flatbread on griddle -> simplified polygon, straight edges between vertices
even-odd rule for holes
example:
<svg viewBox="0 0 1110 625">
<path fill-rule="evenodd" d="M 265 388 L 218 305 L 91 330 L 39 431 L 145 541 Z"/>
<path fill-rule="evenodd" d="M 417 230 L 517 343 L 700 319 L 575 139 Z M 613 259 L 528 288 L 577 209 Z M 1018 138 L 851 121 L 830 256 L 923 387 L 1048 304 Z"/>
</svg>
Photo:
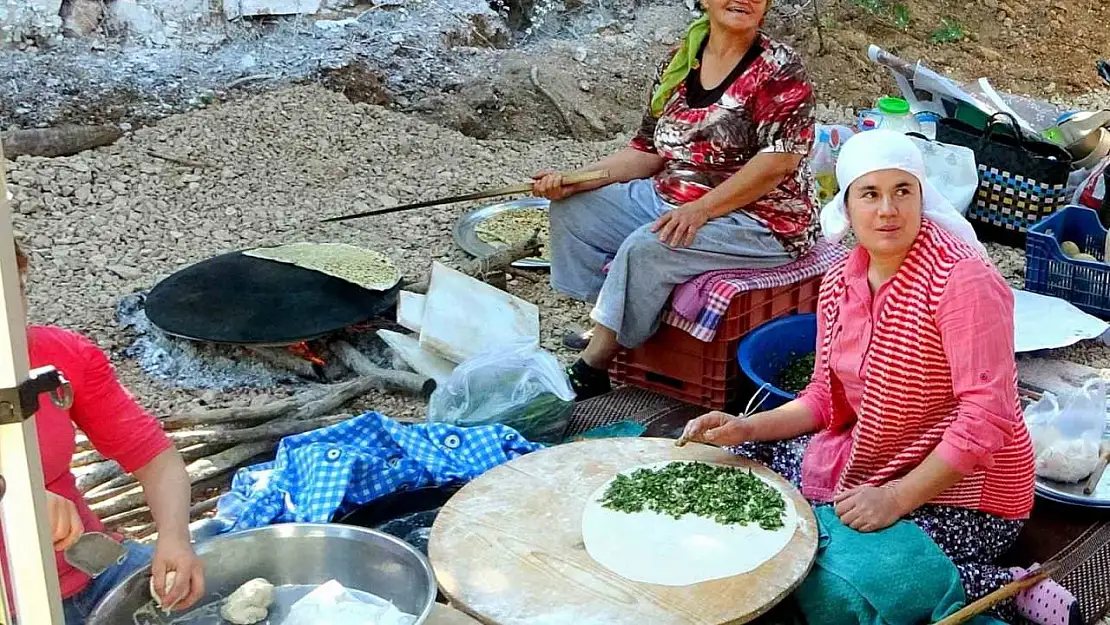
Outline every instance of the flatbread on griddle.
<svg viewBox="0 0 1110 625">
<path fill-rule="evenodd" d="M 370 290 L 384 291 L 390 289 L 400 281 L 401 275 L 394 263 L 385 255 L 379 252 L 341 243 L 320 243 L 299 242 L 280 246 L 248 250 L 243 254 L 253 257 L 291 264 L 344 280 Z"/>
<path fill-rule="evenodd" d="M 541 245 L 540 260 L 549 261 L 547 246 L 549 238 L 549 223 L 547 210 L 540 208 L 525 208 L 516 210 L 507 210 L 492 216 L 477 225 L 475 232 L 479 239 L 490 244 L 499 243 L 509 245 L 516 243 L 527 241 L 538 228 L 539 232 L 539 238 Z"/>
</svg>

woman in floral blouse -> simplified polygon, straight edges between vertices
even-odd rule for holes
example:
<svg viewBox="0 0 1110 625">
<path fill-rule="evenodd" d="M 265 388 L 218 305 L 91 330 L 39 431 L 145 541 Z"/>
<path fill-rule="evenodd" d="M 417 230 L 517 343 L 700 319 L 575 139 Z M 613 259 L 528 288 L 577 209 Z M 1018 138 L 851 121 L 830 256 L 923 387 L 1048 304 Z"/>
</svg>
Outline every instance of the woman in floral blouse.
<svg viewBox="0 0 1110 625">
<path fill-rule="evenodd" d="M 650 105 L 638 133 L 627 148 L 584 169 L 610 171 L 608 180 L 563 187 L 561 175 L 543 171 L 535 177 L 534 194 L 550 199 L 552 285 L 558 291 L 595 304 L 591 317 L 596 325 L 579 361 L 568 370 L 580 400 L 609 391 L 608 367 L 619 349 L 639 346 L 656 331 L 662 311 L 674 287 L 707 271 L 735 268 L 770 268 L 787 264 L 810 249 L 816 240 L 817 222 L 812 177 L 805 162 L 814 137 L 814 95 L 797 54 L 759 31 L 770 0 L 704 0 L 705 16 L 693 23 L 679 46 L 663 62 L 654 83 Z"/>
</svg>

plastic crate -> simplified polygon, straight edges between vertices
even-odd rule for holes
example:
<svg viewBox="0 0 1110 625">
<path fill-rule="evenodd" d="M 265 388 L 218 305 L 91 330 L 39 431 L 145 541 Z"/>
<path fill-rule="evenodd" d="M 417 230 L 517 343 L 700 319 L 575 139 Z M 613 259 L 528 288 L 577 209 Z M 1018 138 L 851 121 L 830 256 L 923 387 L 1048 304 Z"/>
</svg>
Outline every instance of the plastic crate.
<svg viewBox="0 0 1110 625">
<path fill-rule="evenodd" d="M 1026 246 L 1025 290 L 1064 299 L 1086 312 L 1104 319 L 1110 319 L 1110 266 L 1102 262 L 1075 260 L 1066 256 L 1060 246 L 1061 242 L 1072 241 L 1084 252 L 1103 261 L 1107 230 L 1102 226 L 1097 212 L 1086 207 L 1069 206 L 1030 228 Z"/>
<path fill-rule="evenodd" d="M 816 350 L 817 315 L 808 313 L 780 318 L 767 323 L 752 331 L 741 341 L 737 357 L 742 372 L 757 390 L 766 384 L 769 397 L 761 404 L 761 409 L 775 408 L 795 398 L 795 394 L 776 387 L 775 382 L 781 372 L 797 357 L 812 353 Z"/>
<path fill-rule="evenodd" d="M 740 341 L 749 331 L 771 320 L 793 314 L 815 312 L 821 278 L 818 276 L 789 286 L 749 291 L 737 295 L 730 304 L 712 342 L 700 341 L 681 329 L 663 323 L 655 335 L 639 348 L 619 353 L 610 369 L 611 378 L 617 383 L 640 387 L 711 410 L 735 409 L 741 397 L 742 377 L 736 356 Z"/>
</svg>

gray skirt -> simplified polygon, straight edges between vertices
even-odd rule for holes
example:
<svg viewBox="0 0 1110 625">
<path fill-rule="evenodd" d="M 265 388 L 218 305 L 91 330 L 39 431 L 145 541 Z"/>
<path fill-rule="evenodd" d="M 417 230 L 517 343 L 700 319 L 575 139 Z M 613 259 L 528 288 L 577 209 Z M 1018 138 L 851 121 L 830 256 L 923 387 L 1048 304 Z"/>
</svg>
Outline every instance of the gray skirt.
<svg viewBox="0 0 1110 625">
<path fill-rule="evenodd" d="M 657 330 L 662 312 L 676 286 L 706 272 L 729 269 L 758 269 L 782 266 L 794 260 L 770 230 L 741 210 L 710 221 L 698 231 L 695 241 L 688 247 L 672 247 L 665 244 L 650 229 L 654 221 L 673 208 L 658 196 L 650 179 L 611 185 L 552 203 L 549 211 L 550 227 L 551 284 L 555 290 L 595 305 L 591 315 L 593 321 L 615 332 L 621 345 L 629 349 L 641 345 Z M 602 272 L 606 263 L 610 263 L 607 274 Z"/>
</svg>

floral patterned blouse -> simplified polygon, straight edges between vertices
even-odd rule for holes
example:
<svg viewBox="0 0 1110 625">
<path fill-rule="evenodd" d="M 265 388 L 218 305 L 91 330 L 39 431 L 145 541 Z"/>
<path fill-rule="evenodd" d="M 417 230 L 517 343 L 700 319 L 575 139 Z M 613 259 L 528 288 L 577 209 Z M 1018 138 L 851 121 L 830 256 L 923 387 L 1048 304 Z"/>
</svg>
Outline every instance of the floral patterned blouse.
<svg viewBox="0 0 1110 625">
<path fill-rule="evenodd" d="M 695 68 L 672 95 L 658 120 L 648 111 L 630 146 L 638 150 L 658 154 L 665 159 L 664 168 L 653 179 L 658 193 L 666 202 L 677 205 L 693 202 L 737 172 L 758 153 L 788 153 L 808 157 L 815 136 L 814 94 L 799 58 L 792 49 L 760 33 L 748 56 L 724 82 L 732 82 L 719 90 L 702 91 L 699 73 Z M 817 240 L 818 226 L 815 187 L 806 157 L 794 175 L 757 201 L 741 209 L 771 230 L 794 256 L 807 252 Z M 660 66 L 652 92 L 658 87 L 661 74 L 670 61 L 670 55 Z M 710 102 L 705 102 L 705 94 L 721 94 Z"/>
</svg>

